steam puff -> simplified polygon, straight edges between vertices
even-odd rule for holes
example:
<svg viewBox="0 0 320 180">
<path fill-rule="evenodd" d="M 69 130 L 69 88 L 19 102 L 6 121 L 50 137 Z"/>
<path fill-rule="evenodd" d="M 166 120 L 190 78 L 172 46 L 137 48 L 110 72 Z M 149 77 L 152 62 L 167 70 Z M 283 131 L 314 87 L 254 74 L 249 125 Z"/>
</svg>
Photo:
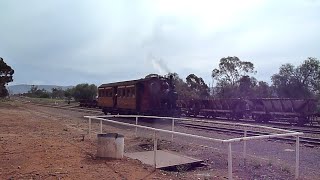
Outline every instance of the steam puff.
<svg viewBox="0 0 320 180">
<path fill-rule="evenodd" d="M 164 61 L 161 59 L 156 59 L 154 56 L 150 55 L 149 56 L 149 57 L 151 60 L 152 65 L 155 70 L 156 70 L 158 74 L 163 75 L 170 73 L 170 71 L 168 67 L 165 62 L 166 61 Z"/>
</svg>

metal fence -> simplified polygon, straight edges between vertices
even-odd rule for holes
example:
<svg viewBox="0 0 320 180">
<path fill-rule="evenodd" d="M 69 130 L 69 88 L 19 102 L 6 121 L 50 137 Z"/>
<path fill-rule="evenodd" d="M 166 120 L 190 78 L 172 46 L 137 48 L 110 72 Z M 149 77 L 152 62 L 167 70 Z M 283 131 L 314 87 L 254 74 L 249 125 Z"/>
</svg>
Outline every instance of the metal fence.
<svg viewBox="0 0 320 180">
<path fill-rule="evenodd" d="M 105 115 L 103 116 L 83 116 L 89 119 L 88 125 L 89 131 L 89 137 L 91 137 L 91 126 L 92 120 L 96 120 L 100 121 L 100 133 L 103 133 L 103 121 L 107 122 L 126 126 L 135 127 L 135 134 L 137 137 L 138 128 L 154 131 L 154 165 L 156 168 L 156 162 L 157 140 L 157 132 L 167 133 L 171 134 L 171 141 L 173 141 L 173 136 L 177 135 L 199 139 L 207 140 L 218 143 L 223 143 L 228 144 L 228 179 L 232 179 L 232 143 L 239 142 L 243 141 L 243 157 L 246 161 L 246 148 L 247 150 L 246 142 L 252 140 L 258 140 L 271 138 L 284 137 L 296 137 L 296 145 L 295 174 L 295 178 L 298 179 L 299 177 L 299 136 L 303 135 L 303 133 L 299 132 L 270 127 L 265 126 L 255 125 L 240 123 L 236 123 L 216 121 L 210 121 L 210 123 L 215 124 L 227 125 L 240 126 L 244 127 L 244 137 L 227 139 L 219 139 L 191 134 L 179 132 L 175 131 L 175 121 L 183 121 L 202 122 L 202 120 L 194 119 L 181 118 L 165 117 L 151 116 L 129 115 Z M 139 118 L 149 118 L 169 120 L 171 121 L 171 130 L 160 129 L 146 126 L 138 125 Z M 247 136 L 247 127 L 257 128 L 261 128 L 265 129 L 270 130 L 280 131 L 281 133 L 265 135 L 251 136 Z M 128 123 L 116 121 L 107 118 L 135 118 L 135 124 Z"/>
</svg>

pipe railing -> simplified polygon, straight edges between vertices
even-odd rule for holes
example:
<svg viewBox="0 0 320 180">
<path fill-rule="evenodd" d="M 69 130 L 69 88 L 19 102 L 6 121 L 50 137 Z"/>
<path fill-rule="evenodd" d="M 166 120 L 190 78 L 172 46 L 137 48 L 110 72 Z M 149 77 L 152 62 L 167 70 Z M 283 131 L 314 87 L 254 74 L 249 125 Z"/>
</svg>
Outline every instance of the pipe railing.
<svg viewBox="0 0 320 180">
<path fill-rule="evenodd" d="M 174 135 L 178 135 L 193 138 L 206 140 L 218 143 L 224 143 L 228 144 L 228 179 L 232 179 L 232 143 L 237 142 L 243 141 L 243 154 L 244 162 L 246 162 L 246 148 L 247 146 L 246 141 L 252 140 L 256 140 L 272 138 L 277 137 L 285 137 L 292 136 L 296 137 L 296 155 L 295 174 L 295 178 L 298 179 L 299 177 L 299 136 L 303 135 L 303 133 L 294 131 L 264 126 L 239 123 L 232 123 L 216 121 L 210 121 L 210 123 L 215 124 L 231 125 L 240 126 L 244 127 L 244 137 L 227 139 L 219 139 L 191 134 L 179 132 L 175 131 L 175 120 L 184 121 L 201 122 L 205 122 L 202 120 L 182 118 L 165 117 L 151 116 L 129 115 L 106 115 L 102 116 L 83 116 L 89 119 L 88 124 L 89 129 L 88 133 L 91 138 L 91 127 L 92 119 L 100 121 L 100 133 L 104 132 L 102 128 L 103 124 L 103 121 L 107 122 L 126 126 L 135 127 L 135 136 L 137 136 L 138 128 L 154 131 L 154 165 L 156 169 L 157 133 L 157 132 L 170 133 L 172 142 Z M 146 126 L 138 125 L 138 118 L 145 118 L 166 119 L 171 120 L 171 130 L 160 129 Z M 247 127 L 262 128 L 276 131 L 280 131 L 283 133 L 277 134 L 263 135 L 253 136 L 247 137 Z M 135 118 L 135 124 L 128 123 L 111 120 L 106 118 L 120 118 L 118 117 L 129 118 Z"/>
</svg>

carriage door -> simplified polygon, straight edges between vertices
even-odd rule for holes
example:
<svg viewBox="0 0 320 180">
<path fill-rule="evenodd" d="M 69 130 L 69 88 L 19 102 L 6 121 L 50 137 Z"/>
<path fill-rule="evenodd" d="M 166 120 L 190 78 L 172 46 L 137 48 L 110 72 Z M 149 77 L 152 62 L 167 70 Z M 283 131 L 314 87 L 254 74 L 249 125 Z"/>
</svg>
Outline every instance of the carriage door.
<svg viewBox="0 0 320 180">
<path fill-rule="evenodd" d="M 113 97 L 113 108 L 116 108 L 117 106 L 117 98 L 118 96 L 117 91 L 117 87 L 115 87 L 117 86 L 113 87 L 112 91 L 113 90 L 112 96 L 113 95 L 112 99 Z"/>
</svg>

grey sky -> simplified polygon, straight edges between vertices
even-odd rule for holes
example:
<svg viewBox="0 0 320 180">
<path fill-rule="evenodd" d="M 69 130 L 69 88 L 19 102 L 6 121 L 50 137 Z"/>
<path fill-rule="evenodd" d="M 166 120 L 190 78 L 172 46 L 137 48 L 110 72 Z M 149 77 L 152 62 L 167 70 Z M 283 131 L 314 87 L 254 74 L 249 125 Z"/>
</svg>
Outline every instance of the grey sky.
<svg viewBox="0 0 320 180">
<path fill-rule="evenodd" d="M 235 0 L 218 1 L 204 0 L 160 0 L 156 1 L 146 0 L 137 1 L 125 0 L 100 1 L 70 0 L 31 0 L 27 1 L 15 0 L 2 0 L 0 4 L 0 56 L 15 69 L 14 83 L 73 85 L 83 82 L 99 84 L 109 82 L 140 78 L 150 73 L 163 73 L 168 70 L 172 72 L 176 72 L 183 78 L 192 73 L 203 77 L 207 83 L 211 82 L 210 76 L 212 69 L 217 67 L 220 59 L 229 56 L 237 56 L 241 59 L 253 62 L 257 71 L 256 77 L 260 80 L 270 81 L 270 76 L 278 71 L 281 64 L 287 63 L 298 64 L 308 57 L 320 58 L 320 0 L 285 0 L 281 1 Z"/>
</svg>

